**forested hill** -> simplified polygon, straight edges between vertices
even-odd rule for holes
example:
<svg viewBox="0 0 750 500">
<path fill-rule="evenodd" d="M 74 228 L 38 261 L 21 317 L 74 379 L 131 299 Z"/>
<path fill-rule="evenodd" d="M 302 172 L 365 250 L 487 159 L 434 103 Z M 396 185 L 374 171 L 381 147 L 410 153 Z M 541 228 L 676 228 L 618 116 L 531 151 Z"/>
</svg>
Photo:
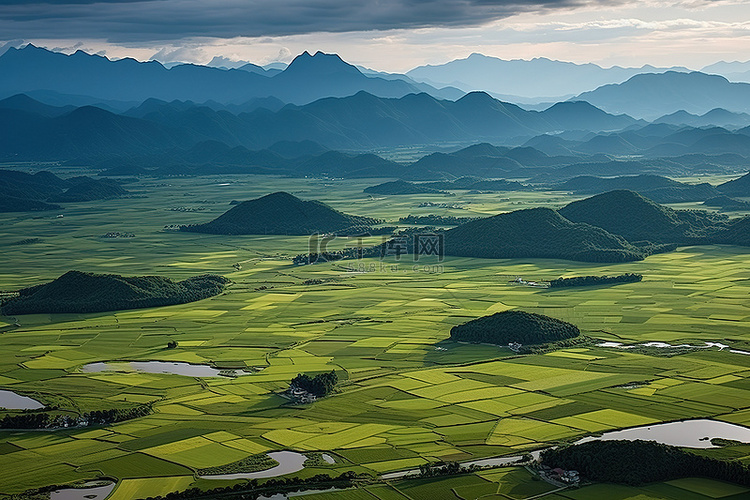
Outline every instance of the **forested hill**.
<svg viewBox="0 0 750 500">
<path fill-rule="evenodd" d="M 591 262 L 619 262 L 641 260 L 653 252 L 654 248 L 634 246 L 620 236 L 615 235 L 602 228 L 587 224 L 571 222 L 552 209 L 544 208 L 536 208 L 506 213 L 464 224 L 445 233 L 445 253 L 449 255 L 482 258 L 555 258 Z"/>
<path fill-rule="evenodd" d="M 724 461 L 697 455 L 682 449 L 650 441 L 608 441 L 592 441 L 580 444 L 557 448 L 550 448 L 542 453 L 542 462 L 551 467 L 558 467 L 568 470 L 577 470 L 584 479 L 637 486 L 650 483 L 688 477 L 704 477 L 746 485 L 750 485 L 750 467 L 738 461 Z"/>
<path fill-rule="evenodd" d="M 315 233 L 337 233 L 344 234 L 350 231 L 359 232 L 378 222 L 373 218 L 354 216 L 340 212 L 323 203 L 316 201 L 304 201 L 288 193 L 276 192 L 253 200 L 242 202 L 212 221 L 204 224 L 182 227 L 186 231 L 216 234 L 238 235 L 245 234 L 270 234 L 307 235 Z"/>
<path fill-rule="evenodd" d="M 477 343 L 489 343 L 499 345 L 507 345 L 513 342 L 525 345 L 537 345 L 577 337 L 580 333 L 579 329 L 574 325 L 558 319 L 543 315 L 521 311 L 513 310 L 502 312 L 472 320 L 464 324 L 455 326 L 451 330 L 450 335 L 453 340 Z"/>
<path fill-rule="evenodd" d="M 164 277 L 154 276 L 128 277 L 112 274 L 96 274 L 77 271 L 70 271 L 51 282 L 19 290 L 19 296 L 4 303 L 0 311 L 5 315 L 58 313 L 86 313 L 165 306 L 196 301 L 216 295 L 222 292 L 229 280 L 221 276 L 213 275 L 203 275 L 176 282 Z"/>
<path fill-rule="evenodd" d="M 571 203 L 558 211 L 562 216 L 574 222 L 590 224 L 604 229 L 613 234 L 619 235 L 631 241 L 648 241 L 657 243 L 698 244 L 711 242 L 714 234 L 726 224 L 725 217 L 702 211 L 674 210 L 660 205 L 630 190 L 616 190 Z"/>
<path fill-rule="evenodd" d="M 0 212 L 16 212 L 61 209 L 56 203 L 67 202 L 81 202 L 121 197 L 130 194 L 118 182 L 108 179 L 95 179 L 85 176 L 81 176 L 63 179 L 47 171 L 39 171 L 32 175 L 22 171 L 0 169 Z"/>
</svg>

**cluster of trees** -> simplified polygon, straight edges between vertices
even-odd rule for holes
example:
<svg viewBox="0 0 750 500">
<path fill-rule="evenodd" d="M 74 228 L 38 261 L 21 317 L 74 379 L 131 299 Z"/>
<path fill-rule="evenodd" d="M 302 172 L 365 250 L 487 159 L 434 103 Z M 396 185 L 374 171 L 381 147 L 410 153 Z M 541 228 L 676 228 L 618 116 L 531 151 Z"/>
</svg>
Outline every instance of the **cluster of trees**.
<svg viewBox="0 0 750 500">
<path fill-rule="evenodd" d="M 265 470 L 278 466 L 279 462 L 270 457 L 265 453 L 262 453 L 249 456 L 241 460 L 224 465 L 199 469 L 197 471 L 198 476 L 216 475 L 242 473 L 247 473 Z"/>
<path fill-rule="evenodd" d="M 580 335 L 579 329 L 574 325 L 558 319 L 543 315 L 515 310 L 497 313 L 473 320 L 461 325 L 454 326 L 451 330 L 450 335 L 453 340 L 477 343 L 490 343 L 498 345 L 507 345 L 512 342 L 524 344 L 542 344 L 576 337 Z"/>
<path fill-rule="evenodd" d="M 396 180 L 369 187 L 364 189 L 364 193 L 372 194 L 391 195 L 425 194 L 448 194 L 443 191 L 424 184 L 416 184 L 411 182 L 400 180 Z"/>
<path fill-rule="evenodd" d="M 479 219 L 475 217 L 467 217 L 445 216 L 429 214 L 431 215 L 421 216 L 410 215 L 406 217 L 401 217 L 398 222 L 404 224 L 425 225 L 448 226 L 456 226 Z"/>
<path fill-rule="evenodd" d="M 557 288 L 583 286 L 588 286 L 619 283 L 629 283 L 642 281 L 643 277 L 642 275 L 633 273 L 627 273 L 616 276 L 585 276 L 569 278 L 560 278 L 550 281 L 550 288 Z"/>
<path fill-rule="evenodd" d="M 193 488 L 180 492 L 170 493 L 164 496 L 149 497 L 145 500 L 183 500 L 231 498 L 237 500 L 257 500 L 260 496 L 269 497 L 273 495 L 313 489 L 322 489 L 335 488 L 340 489 L 352 487 L 358 479 L 364 480 L 371 479 L 370 476 L 361 476 L 349 470 L 335 477 L 325 474 L 319 474 L 306 478 L 272 478 L 260 483 L 256 478 L 245 483 L 241 483 L 231 486 L 202 490 L 198 488 Z"/>
<path fill-rule="evenodd" d="M 299 374 L 291 380 L 290 388 L 295 389 L 295 388 L 303 390 L 318 397 L 323 397 L 331 393 L 334 389 L 339 379 L 334 369 L 329 372 L 319 374 L 312 377 L 306 374 Z"/>
<path fill-rule="evenodd" d="M 127 277 L 111 274 L 96 274 L 77 271 L 69 271 L 52 282 L 31 287 L 20 290 L 18 296 L 4 303 L 0 311 L 6 315 L 49 313 L 86 313 L 162 306 L 186 303 L 204 299 L 221 293 L 229 280 L 221 276 L 208 274 L 194 277 L 178 282 L 160 276 Z"/>
<path fill-rule="evenodd" d="M 544 451 L 541 456 L 543 464 L 568 470 L 577 470 L 584 477 L 591 480 L 637 486 L 653 482 L 670 480 L 687 477 L 705 477 L 750 486 L 750 466 L 737 461 L 725 461 L 698 455 L 682 449 L 650 441 L 594 441 Z"/>
<path fill-rule="evenodd" d="M 145 416 L 152 412 L 152 404 L 143 404 L 131 408 L 119 409 L 97 410 L 77 416 L 58 414 L 52 414 L 47 411 L 31 412 L 25 412 L 17 414 L 6 414 L 0 421 L 0 429 L 51 429 L 75 427 L 105 425 Z"/>
</svg>

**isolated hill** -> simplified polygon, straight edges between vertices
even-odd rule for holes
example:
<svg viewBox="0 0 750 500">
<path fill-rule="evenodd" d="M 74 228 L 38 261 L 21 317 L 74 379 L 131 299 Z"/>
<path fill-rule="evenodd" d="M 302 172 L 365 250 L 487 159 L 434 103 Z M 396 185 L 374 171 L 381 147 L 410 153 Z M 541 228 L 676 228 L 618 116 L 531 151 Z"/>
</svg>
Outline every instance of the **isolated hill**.
<svg viewBox="0 0 750 500">
<path fill-rule="evenodd" d="M 523 345 L 537 345 L 576 337 L 580 335 L 579 329 L 574 325 L 561 320 L 544 315 L 515 310 L 509 310 L 478 318 L 452 328 L 450 334 L 452 340 L 476 343 L 488 343 L 505 346 L 511 343 L 519 343 Z"/>
<path fill-rule="evenodd" d="M 446 192 L 431 187 L 401 180 L 396 180 L 368 187 L 364 189 L 364 192 L 369 194 L 392 195 L 425 194 L 443 194 Z"/>
<path fill-rule="evenodd" d="M 70 56 L 29 45 L 21 49 L 12 48 L 0 57 L 0 74 L 5 75 L 0 82 L 0 95 L 8 95 L 28 91 L 51 91 L 61 94 L 83 95 L 101 99 L 113 99 L 123 101 L 143 101 L 149 98 L 171 101 L 176 99 L 203 102 L 211 100 L 222 103 L 245 102 L 254 98 L 275 97 L 285 102 L 303 104 L 325 97 L 351 95 L 361 90 L 386 97 L 398 97 L 427 90 L 441 97 L 454 96 L 453 91 L 447 94 L 424 84 L 417 86 L 403 80 L 392 80 L 366 76 L 334 54 L 317 53 L 312 55 L 306 52 L 298 56 L 284 71 L 259 73 L 242 69 L 225 69 L 189 64 L 178 65 L 168 69 L 156 61 L 140 62 L 129 58 L 113 61 L 101 56 L 88 54 L 80 50 Z"/>
<path fill-rule="evenodd" d="M 666 71 L 649 66 L 638 68 L 628 68 L 614 67 L 606 69 L 594 64 L 577 64 L 540 58 L 529 60 L 506 60 L 475 53 L 466 58 L 454 60 L 444 64 L 417 67 L 406 73 L 412 79 L 438 85 L 453 85 L 466 91 L 483 90 L 494 93 L 532 98 L 546 97 L 550 101 L 552 97 L 576 94 L 610 83 L 620 83 L 639 73 Z"/>
<path fill-rule="evenodd" d="M 707 243 L 717 227 L 723 223 L 713 214 L 701 211 L 674 210 L 660 205 L 631 190 L 616 190 L 571 203 L 558 211 L 562 216 L 574 222 L 590 224 L 602 228 L 610 233 L 622 236 L 630 241 L 649 241 L 655 243 L 694 244 Z"/>
<path fill-rule="evenodd" d="M 378 223 L 375 219 L 350 215 L 338 211 L 319 201 L 303 201 L 293 195 L 283 192 L 277 192 L 253 200 L 242 202 L 212 221 L 204 224 L 182 227 L 185 231 L 216 234 L 239 235 L 244 234 L 264 234 L 309 235 L 315 233 L 333 233 L 346 234 L 350 231 L 361 232 L 362 228 Z"/>
<path fill-rule="evenodd" d="M 32 175 L 24 172 L 0 169 L 0 211 L 11 211 L 16 212 L 61 209 L 54 203 L 88 201 L 120 197 L 129 193 L 117 183 L 107 180 L 98 180 L 84 176 L 67 179 L 62 179 L 47 171 L 41 171 Z"/>
<path fill-rule="evenodd" d="M 87 177 L 69 179 L 70 187 L 62 193 L 51 196 L 47 201 L 58 202 L 83 202 L 116 198 L 127 195 L 129 192 L 113 181 L 92 179 Z"/>
<path fill-rule="evenodd" d="M 614 235 L 603 229 L 588 224 L 571 222 L 553 210 L 544 207 L 506 213 L 464 224 L 445 233 L 445 254 L 450 255 L 481 258 L 553 258 L 591 262 L 619 262 L 641 260 L 651 251 L 632 245 L 622 237 Z"/>
<path fill-rule="evenodd" d="M 731 196 L 750 197 L 750 172 L 736 179 L 721 184 L 716 188 L 722 193 Z"/>
<path fill-rule="evenodd" d="M 741 201 L 724 195 L 720 195 L 709 199 L 703 202 L 703 205 L 714 208 L 718 208 L 723 211 L 750 210 L 750 202 Z"/>
<path fill-rule="evenodd" d="M 609 113 L 626 113 L 633 117 L 651 120 L 682 110 L 692 114 L 704 115 L 717 107 L 735 113 L 750 113 L 750 83 L 732 83 L 722 76 L 694 72 L 686 73 L 670 71 L 661 74 L 639 74 L 620 84 L 609 84 L 579 95 L 575 100 L 584 100 Z"/>
<path fill-rule="evenodd" d="M 59 205 L 48 203 L 32 199 L 15 197 L 13 196 L 2 196 L 0 199 L 0 213 L 7 212 L 31 212 L 40 211 L 59 210 L 63 208 Z"/>
<path fill-rule="evenodd" d="M 64 188 L 70 186 L 64 180 L 48 172 L 38 172 L 32 175 L 25 172 L 10 170 L 0 169 L 0 198 L 12 197 L 24 199 L 43 201 L 54 195 L 61 193 Z"/>
<path fill-rule="evenodd" d="M 585 194 L 599 193 L 622 189 L 634 191 L 658 203 L 671 203 L 695 201 L 703 201 L 719 195 L 719 191 L 708 183 L 694 185 L 682 183 L 662 176 L 645 174 L 634 176 L 623 176 L 611 178 L 605 178 L 590 176 L 579 176 L 553 187 L 557 189 Z"/>
<path fill-rule="evenodd" d="M 3 303 L 0 311 L 5 315 L 69 313 L 86 313 L 162 306 L 187 303 L 220 294 L 229 280 L 221 276 L 213 275 L 204 275 L 192 277 L 178 282 L 160 276 L 125 277 L 113 274 L 96 274 L 77 271 L 70 271 L 51 282 L 19 290 L 19 296 Z"/>
</svg>

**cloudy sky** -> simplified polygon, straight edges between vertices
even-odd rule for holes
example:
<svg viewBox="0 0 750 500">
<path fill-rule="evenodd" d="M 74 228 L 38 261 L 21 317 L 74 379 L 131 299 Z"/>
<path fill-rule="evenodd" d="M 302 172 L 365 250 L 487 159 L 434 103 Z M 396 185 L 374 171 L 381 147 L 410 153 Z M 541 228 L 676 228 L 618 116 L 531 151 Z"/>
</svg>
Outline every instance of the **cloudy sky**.
<svg viewBox="0 0 750 500">
<path fill-rule="evenodd" d="M 543 57 L 576 62 L 594 62 L 604 66 L 679 65 L 697 69 L 720 60 L 750 60 L 750 4 L 745 0 L 303 0 L 44 0 L 0 0 L 0 42 L 15 45 L 23 41 L 70 53 L 78 48 L 116 58 L 124 57 L 205 63 L 218 56 L 230 61 L 250 61 L 261 64 L 288 60 L 304 50 L 339 53 L 346 61 L 385 71 L 405 71 L 419 65 L 441 63 L 477 52 L 508 59 Z"/>
</svg>

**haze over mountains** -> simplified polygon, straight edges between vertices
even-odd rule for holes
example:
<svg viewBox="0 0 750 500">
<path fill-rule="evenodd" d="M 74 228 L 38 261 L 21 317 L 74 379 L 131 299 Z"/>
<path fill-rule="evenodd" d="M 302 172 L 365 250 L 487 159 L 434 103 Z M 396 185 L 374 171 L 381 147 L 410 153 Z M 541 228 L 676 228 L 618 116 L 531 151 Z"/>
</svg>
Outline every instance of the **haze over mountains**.
<svg viewBox="0 0 750 500">
<path fill-rule="evenodd" d="M 22 49 L 9 48 L 0 58 L 0 94 L 16 93 L 0 101 L 0 158 L 4 161 L 58 161 L 101 169 L 103 175 L 200 175 L 216 173 L 249 173 L 299 176 L 388 177 L 410 180 L 451 180 L 466 176 L 495 179 L 525 180 L 535 185 L 554 186 L 578 176 L 662 175 L 667 176 L 740 172 L 750 159 L 750 84 L 731 82 L 719 76 L 646 67 L 637 69 L 604 68 L 541 59 L 509 62 L 477 55 L 437 68 L 416 68 L 414 75 L 469 64 L 488 64 L 507 69 L 499 81 L 507 91 L 523 80 L 532 87 L 539 81 L 565 84 L 565 78 L 592 86 L 606 77 L 626 78 L 634 71 L 664 71 L 634 75 L 620 83 L 606 85 L 534 111 L 479 91 L 466 94 L 453 87 L 438 88 L 409 78 L 355 67 L 333 54 L 303 52 L 287 66 L 266 68 L 248 63 L 232 69 L 182 64 L 167 68 L 156 62 L 141 63 L 131 59 L 114 61 L 79 51 L 69 56 L 28 45 Z M 704 201 L 719 194 L 705 186 L 651 186 L 647 193 L 660 201 Z M 394 162 L 371 152 L 423 145 L 425 154 L 416 160 Z M 744 69 L 739 63 L 716 69 Z"/>
<path fill-rule="evenodd" d="M 325 97 L 351 95 L 361 90 L 383 97 L 400 97 L 412 93 L 427 91 L 444 98 L 459 98 L 463 93 L 452 88 L 441 91 L 432 87 L 402 80 L 391 80 L 363 75 L 357 68 L 341 60 L 337 55 L 318 52 L 312 56 L 306 52 L 298 56 L 283 72 L 269 72 L 245 67 L 229 70 L 189 64 L 179 65 L 168 69 L 156 61 L 140 62 L 129 58 L 113 61 L 101 56 L 88 54 L 79 50 L 70 56 L 29 45 L 21 49 L 11 48 L 0 57 L 0 95 L 9 96 L 19 92 L 42 91 L 65 95 L 86 96 L 104 100 L 129 101 L 141 101 L 151 98 L 169 100 L 216 101 L 222 103 L 243 103 L 252 99 L 273 96 L 285 102 L 304 104 Z"/>
<path fill-rule="evenodd" d="M 529 60 L 506 60 L 475 53 L 464 59 L 460 59 L 439 65 L 428 65 L 415 68 L 406 73 L 410 78 L 433 85 L 452 86 L 466 91 L 484 90 L 502 97 L 515 96 L 537 101 L 544 100 L 560 100 L 606 84 L 623 82 L 636 74 L 645 73 L 662 73 L 669 70 L 689 71 L 685 68 L 657 68 L 649 65 L 638 68 L 630 68 L 614 67 L 605 69 L 595 64 L 578 64 L 541 58 Z"/>
</svg>

